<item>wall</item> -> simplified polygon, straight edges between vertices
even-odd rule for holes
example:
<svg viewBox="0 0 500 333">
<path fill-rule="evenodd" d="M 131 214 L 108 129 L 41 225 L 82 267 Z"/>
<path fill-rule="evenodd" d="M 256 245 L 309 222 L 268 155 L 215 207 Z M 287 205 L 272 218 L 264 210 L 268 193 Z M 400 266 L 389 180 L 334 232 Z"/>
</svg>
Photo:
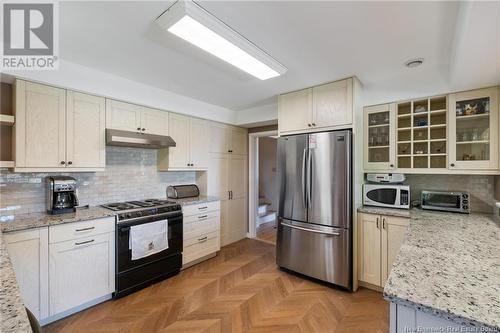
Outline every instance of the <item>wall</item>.
<svg viewBox="0 0 500 333">
<path fill-rule="evenodd" d="M 475 175 L 407 175 L 406 183 L 411 186 L 411 200 L 420 200 L 420 190 L 427 190 L 460 191 L 468 191 L 471 195 L 471 211 L 478 212 L 492 213 L 494 201 L 494 182 L 495 176 Z"/>
<path fill-rule="evenodd" d="M 277 140 L 269 137 L 263 137 L 258 139 L 259 143 L 259 196 L 263 195 L 265 201 L 272 204 L 267 208 L 270 210 L 277 211 L 278 195 L 277 187 L 276 166 Z"/>
<path fill-rule="evenodd" d="M 106 147 L 106 171 L 96 173 L 63 173 L 77 179 L 79 190 L 80 205 L 98 205 L 112 202 L 153 198 L 164 198 L 166 194 L 166 187 L 171 184 L 179 184 L 194 183 L 196 179 L 196 172 L 157 172 L 157 150 L 117 147 Z M 5 169 L 0 169 L 0 215 L 5 215 L 34 212 L 41 212 L 46 210 L 45 199 L 45 177 L 49 175 L 59 175 L 55 173 L 15 173 Z"/>
</svg>

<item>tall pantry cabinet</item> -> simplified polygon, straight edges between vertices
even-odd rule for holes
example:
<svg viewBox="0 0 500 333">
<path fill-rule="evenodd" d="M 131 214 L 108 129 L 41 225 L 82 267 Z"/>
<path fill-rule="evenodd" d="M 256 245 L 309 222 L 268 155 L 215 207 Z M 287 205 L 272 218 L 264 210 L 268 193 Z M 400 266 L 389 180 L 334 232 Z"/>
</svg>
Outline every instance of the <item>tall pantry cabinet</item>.
<svg viewBox="0 0 500 333">
<path fill-rule="evenodd" d="M 247 130 L 242 128 L 216 123 L 211 123 L 210 163 L 208 171 L 210 175 L 208 181 L 208 194 L 220 197 L 220 211 L 221 245 L 222 246 L 235 242 L 246 237 L 247 227 Z"/>
</svg>

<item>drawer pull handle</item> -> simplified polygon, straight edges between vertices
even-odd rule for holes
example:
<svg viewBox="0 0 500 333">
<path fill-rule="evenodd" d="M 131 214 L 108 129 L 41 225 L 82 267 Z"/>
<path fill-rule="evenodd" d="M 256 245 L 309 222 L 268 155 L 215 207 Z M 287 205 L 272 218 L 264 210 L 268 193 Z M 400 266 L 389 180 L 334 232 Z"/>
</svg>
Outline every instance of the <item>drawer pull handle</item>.
<svg viewBox="0 0 500 333">
<path fill-rule="evenodd" d="M 206 237 L 199 238 L 198 241 L 199 242 L 201 243 L 202 242 L 206 241 L 208 238 L 208 236 L 204 236 Z"/>
<path fill-rule="evenodd" d="M 91 240 L 82 242 L 75 242 L 75 245 L 82 245 L 94 242 L 94 239 Z"/>
<path fill-rule="evenodd" d="M 74 230 L 77 232 L 88 231 L 96 228 L 93 226 L 91 227 L 90 227 L 79 229 Z"/>
<path fill-rule="evenodd" d="M 201 219 L 205 219 L 209 216 L 205 215 L 201 215 L 203 216 L 200 216 L 197 218 Z"/>
<path fill-rule="evenodd" d="M 206 206 L 202 206 L 204 207 L 200 207 L 197 209 L 202 210 L 209 208 Z"/>
</svg>

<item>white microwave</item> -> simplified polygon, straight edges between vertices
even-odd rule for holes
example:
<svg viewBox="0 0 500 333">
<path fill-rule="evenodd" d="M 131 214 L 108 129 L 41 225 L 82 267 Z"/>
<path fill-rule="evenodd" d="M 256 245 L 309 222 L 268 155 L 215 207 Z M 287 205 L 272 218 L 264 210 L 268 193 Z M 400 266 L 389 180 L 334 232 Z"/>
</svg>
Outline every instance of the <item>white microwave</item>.
<svg viewBox="0 0 500 333">
<path fill-rule="evenodd" d="M 363 205 L 394 208 L 410 209 L 410 187 L 407 185 L 396 185 L 374 184 L 363 184 Z"/>
</svg>

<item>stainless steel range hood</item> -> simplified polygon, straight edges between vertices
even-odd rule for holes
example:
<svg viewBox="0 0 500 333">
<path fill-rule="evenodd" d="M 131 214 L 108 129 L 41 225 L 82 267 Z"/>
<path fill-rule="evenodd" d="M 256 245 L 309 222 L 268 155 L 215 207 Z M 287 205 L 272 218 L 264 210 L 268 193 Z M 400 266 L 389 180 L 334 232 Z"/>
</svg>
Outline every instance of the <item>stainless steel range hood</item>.
<svg viewBox="0 0 500 333">
<path fill-rule="evenodd" d="M 118 130 L 112 129 L 106 129 L 106 144 L 112 146 L 133 147 L 140 148 L 157 149 L 162 148 L 175 147 L 176 145 L 175 141 L 169 136 L 140 133 L 129 131 Z"/>
</svg>

